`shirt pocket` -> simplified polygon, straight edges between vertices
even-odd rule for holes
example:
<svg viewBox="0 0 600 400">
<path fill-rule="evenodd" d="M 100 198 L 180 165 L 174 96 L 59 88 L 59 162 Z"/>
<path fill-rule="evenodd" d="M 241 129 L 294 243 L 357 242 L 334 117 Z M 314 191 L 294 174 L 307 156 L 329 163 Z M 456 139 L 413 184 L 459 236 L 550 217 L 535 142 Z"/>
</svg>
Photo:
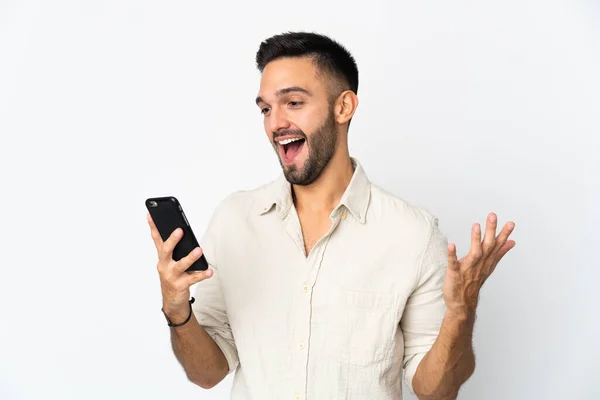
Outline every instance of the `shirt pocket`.
<svg viewBox="0 0 600 400">
<path fill-rule="evenodd" d="M 340 287 L 330 291 L 328 297 L 328 319 L 326 324 L 327 348 L 332 360 L 342 363 L 360 367 L 365 367 L 376 364 L 394 357 L 398 329 L 397 312 L 397 297 L 372 291 L 358 290 Z"/>
</svg>

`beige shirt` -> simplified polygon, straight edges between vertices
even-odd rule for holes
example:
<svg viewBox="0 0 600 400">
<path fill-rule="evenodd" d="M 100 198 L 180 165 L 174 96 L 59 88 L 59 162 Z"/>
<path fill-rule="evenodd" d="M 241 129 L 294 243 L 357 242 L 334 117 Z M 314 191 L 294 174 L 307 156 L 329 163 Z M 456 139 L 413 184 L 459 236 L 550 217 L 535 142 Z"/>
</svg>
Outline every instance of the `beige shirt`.
<svg viewBox="0 0 600 400">
<path fill-rule="evenodd" d="M 219 345 L 228 360 L 230 373 L 235 371 L 231 399 L 370 399 L 402 399 L 402 373 L 409 389 L 417 366 L 436 339 L 445 311 L 442 288 L 447 262 L 447 242 L 438 229 L 437 219 L 424 209 L 411 205 L 371 183 L 358 160 L 353 158 L 355 169 L 352 179 L 338 206 L 331 213 L 332 226 L 306 256 L 298 217 L 292 200 L 290 184 L 282 177 L 257 189 L 232 193 L 218 207 L 200 244 L 215 274 L 196 286 L 193 308 L 196 317 Z"/>
</svg>

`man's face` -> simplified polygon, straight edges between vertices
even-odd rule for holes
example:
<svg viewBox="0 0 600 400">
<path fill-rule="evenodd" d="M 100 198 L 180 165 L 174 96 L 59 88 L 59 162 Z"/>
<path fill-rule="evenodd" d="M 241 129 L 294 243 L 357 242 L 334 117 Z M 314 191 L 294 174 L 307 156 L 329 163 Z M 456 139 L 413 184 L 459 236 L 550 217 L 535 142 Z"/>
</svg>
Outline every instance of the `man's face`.
<svg viewBox="0 0 600 400">
<path fill-rule="evenodd" d="M 263 71 L 257 103 L 263 114 L 265 131 L 277 154 L 286 178 L 290 183 L 301 185 L 309 185 L 317 178 L 334 155 L 337 144 L 337 126 L 329 99 L 328 86 L 318 74 L 311 58 L 286 58 L 270 62 Z"/>
</svg>

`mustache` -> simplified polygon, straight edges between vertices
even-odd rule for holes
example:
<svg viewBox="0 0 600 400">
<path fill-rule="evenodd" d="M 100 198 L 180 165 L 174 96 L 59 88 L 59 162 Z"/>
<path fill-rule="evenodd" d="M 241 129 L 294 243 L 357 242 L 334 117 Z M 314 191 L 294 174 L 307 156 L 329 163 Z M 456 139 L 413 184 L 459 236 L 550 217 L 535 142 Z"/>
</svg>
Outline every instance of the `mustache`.
<svg viewBox="0 0 600 400">
<path fill-rule="evenodd" d="M 284 129 L 274 133 L 273 137 L 273 141 L 274 140 L 280 137 L 288 135 L 292 135 L 301 137 L 306 140 L 307 138 L 306 134 L 301 130 L 299 129 Z"/>
</svg>

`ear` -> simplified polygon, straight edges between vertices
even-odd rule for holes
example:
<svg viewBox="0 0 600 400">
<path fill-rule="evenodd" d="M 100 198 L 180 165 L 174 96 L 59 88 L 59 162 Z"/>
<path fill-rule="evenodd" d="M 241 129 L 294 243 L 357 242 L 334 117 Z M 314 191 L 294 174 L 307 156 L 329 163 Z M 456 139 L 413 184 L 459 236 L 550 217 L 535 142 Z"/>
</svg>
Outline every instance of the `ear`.
<svg viewBox="0 0 600 400">
<path fill-rule="evenodd" d="M 358 106 L 358 97 L 354 92 L 350 90 L 346 90 L 339 95 L 336 101 L 334 111 L 335 109 L 335 116 L 337 124 L 343 124 L 348 122 L 353 116 Z"/>
</svg>

